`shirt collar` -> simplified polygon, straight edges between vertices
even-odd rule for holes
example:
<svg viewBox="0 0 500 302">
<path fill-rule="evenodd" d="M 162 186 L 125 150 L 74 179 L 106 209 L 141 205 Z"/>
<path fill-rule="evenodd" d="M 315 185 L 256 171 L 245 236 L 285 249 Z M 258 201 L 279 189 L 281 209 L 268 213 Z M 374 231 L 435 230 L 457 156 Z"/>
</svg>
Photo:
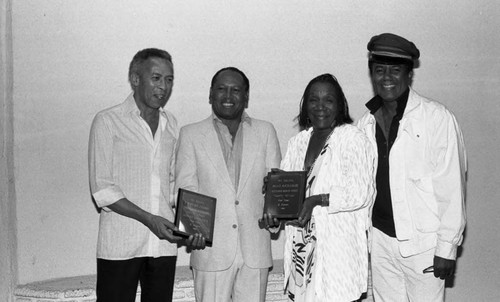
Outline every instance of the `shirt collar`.
<svg viewBox="0 0 500 302">
<path fill-rule="evenodd" d="M 138 108 L 133 95 L 133 91 L 127 98 L 124 103 L 124 111 L 127 113 L 132 113 L 139 112 L 139 108 Z"/>
<path fill-rule="evenodd" d="M 125 106 L 124 107 L 125 112 L 138 115 L 140 116 L 140 111 L 137 105 L 134 97 L 133 92 L 127 97 L 127 98 L 124 103 Z M 167 118 L 167 114 L 165 109 L 166 108 L 162 107 L 158 109 L 160 113 L 160 116 Z"/>
<path fill-rule="evenodd" d="M 247 111 L 243 111 L 241 119 L 241 123 L 245 123 L 251 126 L 251 120 L 250 116 L 245 112 Z M 222 122 L 218 116 L 212 111 L 212 119 L 214 122 L 218 122 L 222 123 Z"/>
<path fill-rule="evenodd" d="M 410 88 L 407 88 L 405 92 L 398 98 L 397 97 L 396 101 L 398 105 L 396 109 L 396 117 L 402 118 L 400 117 L 402 117 L 406 107 L 408 100 L 409 92 Z M 377 95 L 374 97 L 368 102 L 364 105 L 371 111 L 369 112 L 373 115 L 383 104 L 383 101 L 381 97 Z"/>
<path fill-rule="evenodd" d="M 165 118 L 167 118 L 167 112 L 165 108 L 163 107 L 161 107 L 158 109 L 160 113 L 160 117 L 161 116 Z"/>
</svg>

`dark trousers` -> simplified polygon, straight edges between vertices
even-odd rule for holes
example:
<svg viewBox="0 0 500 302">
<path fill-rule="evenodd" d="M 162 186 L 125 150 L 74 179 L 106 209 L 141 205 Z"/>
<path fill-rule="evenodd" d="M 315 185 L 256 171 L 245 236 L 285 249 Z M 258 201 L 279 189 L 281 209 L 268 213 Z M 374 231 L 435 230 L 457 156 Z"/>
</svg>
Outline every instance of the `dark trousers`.
<svg viewBox="0 0 500 302">
<path fill-rule="evenodd" d="M 136 297 L 138 282 L 140 282 L 141 288 L 141 302 L 168 302 L 172 301 L 173 288 L 175 276 L 176 256 L 154 258 L 150 257 L 135 258 L 127 260 L 113 260 L 97 259 L 97 284 L 96 288 L 97 302 L 134 302 Z"/>
</svg>

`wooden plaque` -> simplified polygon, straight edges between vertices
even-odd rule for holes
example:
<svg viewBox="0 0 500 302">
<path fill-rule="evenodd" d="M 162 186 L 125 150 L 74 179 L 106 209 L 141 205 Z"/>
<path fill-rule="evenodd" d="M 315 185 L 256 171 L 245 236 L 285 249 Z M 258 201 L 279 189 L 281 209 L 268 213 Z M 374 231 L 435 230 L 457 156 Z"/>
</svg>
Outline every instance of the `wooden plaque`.
<svg viewBox="0 0 500 302">
<path fill-rule="evenodd" d="M 307 175 L 306 171 L 281 171 L 277 172 L 269 172 L 267 178 L 268 178 L 265 195 L 264 213 L 269 213 L 279 219 L 297 219 L 300 213 L 305 196 L 305 191 Z"/>
<path fill-rule="evenodd" d="M 180 188 L 178 194 L 177 207 L 175 221 L 175 225 L 178 227 L 179 231 L 174 231 L 175 235 L 181 236 L 186 238 L 197 233 L 201 233 L 205 238 L 206 242 L 206 246 L 212 246 L 215 220 L 216 202 L 216 198 L 208 196 L 195 192 Z"/>
</svg>

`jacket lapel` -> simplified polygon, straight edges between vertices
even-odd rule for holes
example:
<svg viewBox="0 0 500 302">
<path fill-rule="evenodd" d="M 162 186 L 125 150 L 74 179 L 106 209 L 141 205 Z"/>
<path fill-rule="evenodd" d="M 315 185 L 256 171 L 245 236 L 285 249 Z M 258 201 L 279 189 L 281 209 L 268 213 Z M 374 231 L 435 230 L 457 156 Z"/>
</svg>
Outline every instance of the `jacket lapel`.
<svg viewBox="0 0 500 302">
<path fill-rule="evenodd" d="M 420 116 L 419 111 L 421 107 L 421 99 L 419 95 L 412 89 L 410 87 L 410 93 L 409 93 L 407 105 L 404 112 L 403 117 L 401 120 L 400 125 L 398 131 L 398 138 L 402 132 L 406 130 L 408 126 L 408 122 L 407 122 L 409 119 L 414 120 L 418 120 Z"/>
<path fill-rule="evenodd" d="M 239 176 L 238 194 L 244 188 L 245 184 L 248 179 L 250 175 L 255 161 L 257 156 L 258 151 L 258 147 L 261 143 L 248 123 L 244 122 L 243 125 L 243 140 L 240 177 Z"/>
<path fill-rule="evenodd" d="M 214 167 L 214 169 L 218 174 L 213 176 L 220 178 L 220 182 L 226 184 L 234 190 L 226 165 L 222 152 L 219 140 L 215 129 L 213 123 L 212 117 L 207 118 L 205 121 L 205 125 L 203 128 L 204 130 L 201 134 L 202 138 L 202 145 L 205 150 L 207 155 L 207 159 L 211 162 Z"/>
</svg>

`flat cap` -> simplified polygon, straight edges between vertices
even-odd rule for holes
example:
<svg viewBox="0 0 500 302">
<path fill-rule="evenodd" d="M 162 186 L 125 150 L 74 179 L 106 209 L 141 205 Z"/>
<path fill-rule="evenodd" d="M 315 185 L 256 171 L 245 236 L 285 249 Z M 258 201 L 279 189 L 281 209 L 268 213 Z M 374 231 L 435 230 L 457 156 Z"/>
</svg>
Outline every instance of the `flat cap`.
<svg viewBox="0 0 500 302">
<path fill-rule="evenodd" d="M 390 33 L 385 33 L 372 37 L 367 46 L 367 48 L 370 53 L 370 61 L 373 56 L 380 57 L 385 57 L 413 61 L 418 60 L 420 53 L 418 49 L 415 44 L 400 36 Z"/>
</svg>

